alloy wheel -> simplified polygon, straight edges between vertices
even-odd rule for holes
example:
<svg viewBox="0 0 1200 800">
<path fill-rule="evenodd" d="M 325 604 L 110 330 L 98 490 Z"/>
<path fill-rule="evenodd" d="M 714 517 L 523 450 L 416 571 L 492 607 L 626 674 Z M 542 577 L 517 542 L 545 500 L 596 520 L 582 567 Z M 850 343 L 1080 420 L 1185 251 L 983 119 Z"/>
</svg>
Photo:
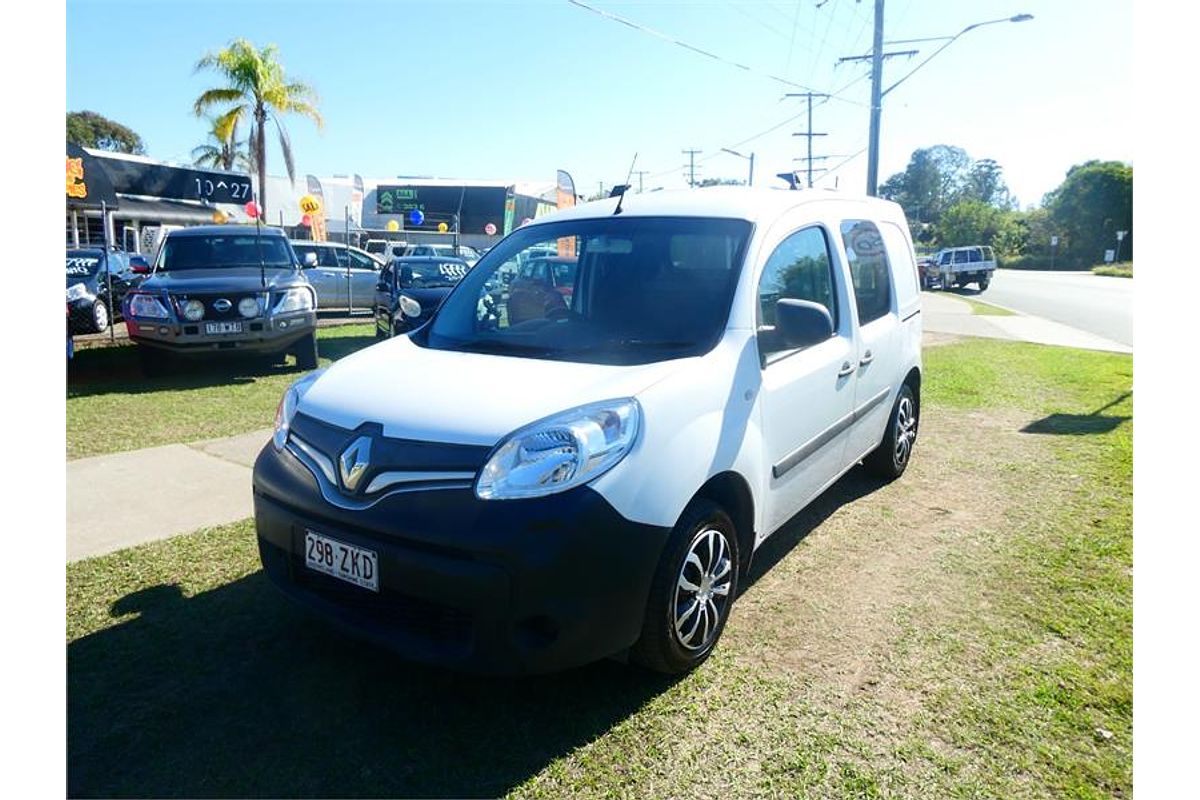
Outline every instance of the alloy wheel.
<svg viewBox="0 0 1200 800">
<path fill-rule="evenodd" d="M 896 467 L 903 467 L 906 463 L 910 456 L 917 432 L 917 420 L 913 401 L 911 397 L 906 396 L 901 398 L 897 410 L 894 456 Z"/>
<path fill-rule="evenodd" d="M 679 643 L 689 651 L 701 651 L 712 645 L 731 601 L 730 594 L 733 576 L 731 550 L 725 533 L 715 527 L 705 527 L 693 538 L 679 573 L 675 592 L 673 627 Z"/>
</svg>

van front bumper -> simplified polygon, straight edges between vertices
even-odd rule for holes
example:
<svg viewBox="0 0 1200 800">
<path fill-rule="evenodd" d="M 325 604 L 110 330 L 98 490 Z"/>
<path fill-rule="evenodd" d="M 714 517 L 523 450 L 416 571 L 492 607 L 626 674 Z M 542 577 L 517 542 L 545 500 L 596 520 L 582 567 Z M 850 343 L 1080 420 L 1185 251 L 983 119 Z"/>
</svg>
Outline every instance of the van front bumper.
<svg viewBox="0 0 1200 800">
<path fill-rule="evenodd" d="M 286 595 L 354 633 L 384 645 L 410 659 L 474 672 L 535 673 L 564 669 L 622 653 L 639 638 L 649 589 L 670 529 L 636 523 L 622 517 L 603 497 L 587 486 L 547 497 L 512 501 L 481 501 L 470 488 L 420 490 L 393 494 L 362 510 L 340 509 L 324 499 L 313 476 L 297 458 L 268 444 L 257 459 L 253 477 L 255 512 L 261 561 L 268 576 Z M 361 588 L 312 570 L 305 565 L 304 537 L 307 530 L 377 553 L 379 592 Z"/>
</svg>

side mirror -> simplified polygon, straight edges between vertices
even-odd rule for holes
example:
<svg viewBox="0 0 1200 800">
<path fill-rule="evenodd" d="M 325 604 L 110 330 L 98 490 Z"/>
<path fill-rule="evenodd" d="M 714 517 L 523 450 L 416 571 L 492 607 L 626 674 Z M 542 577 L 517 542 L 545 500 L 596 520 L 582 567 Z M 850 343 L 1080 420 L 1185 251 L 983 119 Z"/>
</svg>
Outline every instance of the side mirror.
<svg viewBox="0 0 1200 800">
<path fill-rule="evenodd" d="M 807 347 L 829 339 L 834 333 L 833 321 L 827 309 L 822 305 L 808 301 L 787 298 L 776 301 L 776 320 L 778 330 L 788 347 Z"/>
<path fill-rule="evenodd" d="M 304 254 L 303 263 L 304 268 L 309 268 L 316 267 L 318 263 L 318 258 L 316 252 L 308 252 Z"/>
<path fill-rule="evenodd" d="M 382 281 L 378 281 L 375 286 L 375 290 L 379 292 L 386 292 L 388 289 L 388 285 Z"/>
</svg>

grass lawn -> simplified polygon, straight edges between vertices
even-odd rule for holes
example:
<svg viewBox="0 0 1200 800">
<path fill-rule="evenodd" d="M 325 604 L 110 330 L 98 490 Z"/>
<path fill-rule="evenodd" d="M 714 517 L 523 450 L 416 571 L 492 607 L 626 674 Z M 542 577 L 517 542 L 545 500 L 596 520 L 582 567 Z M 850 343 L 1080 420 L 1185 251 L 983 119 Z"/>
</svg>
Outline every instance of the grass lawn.
<svg viewBox="0 0 1200 800">
<path fill-rule="evenodd" d="M 960 295 L 956 298 L 967 303 L 971 306 L 973 314 L 978 315 L 1007 316 L 1015 315 L 1013 311 L 997 306 L 993 305 L 987 302 Z"/>
<path fill-rule="evenodd" d="M 289 357 L 286 366 L 268 366 L 252 359 L 177 362 L 175 374 L 155 379 L 142 377 L 135 345 L 80 350 L 69 365 L 66 422 L 68 459 L 232 435 L 271 426 L 282 391 L 302 374 L 294 366 L 294 358 Z M 318 328 L 319 350 L 323 365 L 374 342 L 374 327 L 370 324 Z"/>
<path fill-rule="evenodd" d="M 328 629 L 279 596 L 259 570 L 250 520 L 67 565 L 68 793 L 72 796 L 441 796 L 588 797 L 1081 798 L 1128 797 L 1132 792 L 1132 360 L 1127 356 L 975 339 L 927 350 L 920 442 L 907 475 L 885 486 L 854 471 L 767 541 L 715 655 L 694 674 L 676 681 L 608 662 L 534 680 L 479 678 L 415 666 Z"/>
<path fill-rule="evenodd" d="M 1133 262 L 1121 262 L 1112 264 L 1093 267 L 1092 272 L 1098 275 L 1133 278 Z"/>
</svg>

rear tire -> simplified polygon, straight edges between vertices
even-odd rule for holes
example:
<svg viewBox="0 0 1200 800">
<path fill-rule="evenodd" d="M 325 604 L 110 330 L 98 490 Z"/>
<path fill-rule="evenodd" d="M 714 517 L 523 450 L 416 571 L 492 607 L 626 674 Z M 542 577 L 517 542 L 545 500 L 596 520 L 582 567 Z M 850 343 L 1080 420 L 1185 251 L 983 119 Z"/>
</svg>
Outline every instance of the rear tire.
<svg viewBox="0 0 1200 800">
<path fill-rule="evenodd" d="M 987 277 L 978 281 L 979 292 L 982 292 L 986 290 L 991 282 Z"/>
<path fill-rule="evenodd" d="M 728 514 L 717 504 L 700 497 L 689 504 L 672 531 L 658 565 L 647 602 L 641 635 L 630 651 L 630 660 L 652 670 L 669 674 L 684 674 L 698 667 L 713 651 L 728 619 L 737 590 L 740 573 L 737 531 Z"/>
<path fill-rule="evenodd" d="M 319 359 L 316 335 L 315 329 L 311 334 L 298 342 L 294 352 L 297 362 L 297 368 L 305 370 L 311 370 L 317 368 Z"/>
<path fill-rule="evenodd" d="M 919 421 L 919 408 L 912 389 L 905 383 L 900 389 L 895 403 L 882 441 L 879 446 L 863 460 L 864 467 L 871 473 L 886 480 L 894 480 L 903 474 L 910 460 L 917 436 Z"/>
</svg>

